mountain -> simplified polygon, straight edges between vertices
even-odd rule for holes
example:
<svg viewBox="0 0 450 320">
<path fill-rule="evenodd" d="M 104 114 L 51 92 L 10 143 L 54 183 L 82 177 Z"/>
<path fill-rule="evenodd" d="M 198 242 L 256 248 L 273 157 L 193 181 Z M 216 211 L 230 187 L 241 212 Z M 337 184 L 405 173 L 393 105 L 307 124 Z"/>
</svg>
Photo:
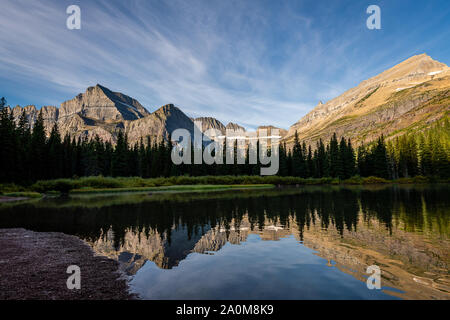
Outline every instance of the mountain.
<svg viewBox="0 0 450 320">
<path fill-rule="evenodd" d="M 218 120 L 212 117 L 197 117 L 199 118 L 194 118 L 191 120 L 196 121 L 201 121 L 202 123 L 202 130 L 205 131 L 212 128 L 215 129 L 219 130 L 222 134 L 225 134 L 227 129 L 232 130 L 246 132 L 245 128 L 235 123 L 229 122 L 226 126 Z"/>
<path fill-rule="evenodd" d="M 151 113 L 146 110 L 137 100 L 118 92 L 114 92 L 98 84 L 87 88 L 86 92 L 78 94 L 75 98 L 62 103 L 60 108 L 53 106 L 45 106 L 41 108 L 43 115 L 45 130 L 49 133 L 56 122 L 62 137 L 69 133 L 70 137 L 91 139 L 98 135 L 103 140 L 115 143 L 120 130 L 128 135 L 129 142 L 133 144 L 139 142 L 141 138 L 145 141 L 149 136 L 153 141 L 167 140 L 170 134 L 177 128 L 184 128 L 193 133 L 193 121 L 178 108 L 172 104 L 168 104 Z M 17 122 L 24 111 L 32 127 L 40 111 L 34 106 L 28 106 L 24 107 L 16 106 L 11 111 Z"/>
<path fill-rule="evenodd" d="M 215 129 L 219 130 L 222 134 L 224 134 L 226 130 L 226 127 L 218 120 L 212 117 L 200 117 L 196 118 L 192 118 L 192 121 L 201 121 L 202 125 L 202 131 L 204 132 L 209 129 Z"/>
<path fill-rule="evenodd" d="M 132 145 L 142 140 L 146 143 L 148 136 L 153 141 L 167 140 L 174 130 L 180 128 L 187 129 L 193 137 L 194 120 L 202 120 L 203 130 L 215 128 L 220 130 L 223 135 L 227 129 L 246 131 L 243 127 L 230 122 L 226 126 L 213 117 L 190 118 L 177 107 L 172 104 L 164 105 L 152 113 L 148 112 L 137 100 L 118 92 L 114 92 L 98 84 L 88 88 L 84 93 L 80 93 L 73 99 L 63 102 L 59 108 L 52 106 L 44 106 L 39 110 L 33 105 L 23 107 L 17 106 L 13 108 L 7 107 L 18 122 L 24 111 L 29 122 L 33 126 L 41 109 L 47 134 L 48 135 L 56 122 L 62 137 L 69 133 L 70 137 L 91 139 L 98 136 L 103 140 L 115 143 L 119 132 L 122 131 L 128 135 L 128 140 Z"/>
<path fill-rule="evenodd" d="M 245 132 L 246 131 L 245 128 L 235 123 L 234 123 L 231 122 L 226 125 L 226 129 L 237 131 L 241 131 Z"/>
<path fill-rule="evenodd" d="M 354 145 L 371 142 L 382 134 L 389 139 L 409 131 L 422 130 L 428 127 L 435 121 L 447 116 L 450 109 L 450 68 L 425 54 L 421 54 L 410 58 L 376 76 L 364 81 L 337 97 L 325 103 L 320 102 L 314 109 L 289 128 L 289 130 L 280 129 L 279 134 L 289 147 L 292 144 L 296 130 L 300 139 L 313 147 L 318 139 L 328 140 L 335 131 L 338 136 L 350 137 Z M 229 129 L 245 131 L 244 127 L 231 122 L 225 125 L 213 117 L 190 118 L 173 104 L 167 104 L 152 113 L 148 112 L 137 100 L 118 92 L 114 92 L 98 84 L 70 100 L 63 102 L 59 108 L 52 106 L 45 106 L 41 108 L 47 133 L 57 123 L 62 136 L 68 134 L 73 137 L 90 139 L 97 136 L 106 141 L 116 142 L 119 131 L 126 133 L 131 144 L 150 138 L 154 141 L 167 140 L 172 132 L 178 128 L 184 128 L 193 133 L 194 121 L 201 120 L 203 129 L 216 128 L 223 134 Z M 40 111 L 34 106 L 16 107 L 10 109 L 17 122 L 24 110 L 31 124 L 36 120 Z M 261 126 L 256 130 L 268 129 L 269 135 L 274 126 Z"/>
<path fill-rule="evenodd" d="M 286 136 L 287 132 L 287 130 L 273 126 L 269 125 L 270 126 L 259 126 L 256 131 L 257 131 L 258 135 L 258 137 L 261 130 L 266 130 L 268 136 L 271 136 L 272 134 L 272 130 L 277 129 L 278 129 L 278 135 L 282 137 Z"/>
<path fill-rule="evenodd" d="M 141 138 L 145 140 L 148 137 L 155 141 L 161 141 L 161 139 L 167 140 L 174 130 L 180 128 L 188 129 L 192 138 L 194 130 L 194 124 L 192 120 L 177 107 L 172 104 L 168 104 L 163 106 L 154 112 L 147 116 L 136 120 L 124 122 L 124 130 L 127 135 L 130 142 L 134 143 L 138 142 Z"/>
<path fill-rule="evenodd" d="M 59 112 L 59 119 L 62 120 L 76 114 L 89 119 L 104 121 L 136 120 L 144 117 L 150 114 L 137 100 L 118 92 L 114 92 L 98 84 L 95 86 L 89 87 L 84 94 L 79 94 L 73 99 L 62 103 Z"/>
<path fill-rule="evenodd" d="M 288 132 L 284 140 L 288 145 L 292 145 L 296 130 L 299 138 L 314 146 L 319 137 L 327 141 L 335 131 L 338 136 L 350 137 L 355 145 L 371 142 L 382 134 L 389 139 L 412 130 L 422 130 L 428 127 L 435 121 L 447 115 L 450 109 L 450 68 L 425 54 L 421 54 L 410 58 L 376 76 L 362 82 L 357 86 L 345 92 L 341 95 L 325 103 L 320 102 L 314 109 L 289 128 Z"/>
</svg>

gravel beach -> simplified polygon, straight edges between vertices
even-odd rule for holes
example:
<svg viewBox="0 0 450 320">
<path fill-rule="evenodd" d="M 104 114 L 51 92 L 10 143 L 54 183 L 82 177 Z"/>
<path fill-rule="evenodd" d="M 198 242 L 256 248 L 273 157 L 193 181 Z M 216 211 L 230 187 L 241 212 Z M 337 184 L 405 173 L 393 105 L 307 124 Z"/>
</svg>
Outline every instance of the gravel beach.
<svg viewBox="0 0 450 320">
<path fill-rule="evenodd" d="M 23 229 L 0 229 L 0 300 L 17 300 L 27 299 L 46 300 L 85 300 L 134 299 L 133 295 L 129 294 L 127 281 L 118 271 L 118 262 L 108 258 L 95 255 L 91 248 L 77 237 L 61 233 L 49 232 L 35 232 Z M 81 275 L 81 289 L 68 289 L 66 283 L 71 274 L 65 273 L 69 265 L 76 265 L 80 267 Z"/>
</svg>

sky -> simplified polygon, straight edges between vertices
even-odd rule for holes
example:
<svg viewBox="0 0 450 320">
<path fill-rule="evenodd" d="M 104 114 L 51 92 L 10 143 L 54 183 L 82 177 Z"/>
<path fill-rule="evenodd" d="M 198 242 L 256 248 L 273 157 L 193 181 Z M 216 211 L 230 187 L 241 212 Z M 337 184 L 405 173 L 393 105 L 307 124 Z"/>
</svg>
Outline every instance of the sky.
<svg viewBox="0 0 450 320">
<path fill-rule="evenodd" d="M 5 96 L 9 105 L 53 105 L 58 106 L 97 83 L 135 98 L 151 112 L 168 103 L 173 103 L 191 117 L 212 116 L 225 123 L 236 122 L 249 129 L 262 125 L 275 125 L 286 129 L 311 110 L 320 101 L 325 102 L 339 95 L 363 81 L 416 54 L 426 53 L 434 59 L 450 65 L 450 0 L 416 1 L 390 0 L 386 1 L 342 0 L 285 1 L 281 0 L 135 0 L 84 0 L 0 0 L 0 96 Z M 381 10 L 381 29 L 369 30 L 366 25 L 368 5 L 377 4 Z M 81 10 L 81 30 L 68 30 L 66 8 L 71 5 L 78 5 Z"/>
</svg>

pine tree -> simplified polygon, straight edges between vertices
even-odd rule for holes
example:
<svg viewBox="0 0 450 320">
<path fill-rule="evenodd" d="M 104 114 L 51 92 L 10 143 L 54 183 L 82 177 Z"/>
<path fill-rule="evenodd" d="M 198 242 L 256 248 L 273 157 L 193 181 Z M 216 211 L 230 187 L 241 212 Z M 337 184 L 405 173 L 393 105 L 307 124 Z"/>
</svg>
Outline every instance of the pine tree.
<svg viewBox="0 0 450 320">
<path fill-rule="evenodd" d="M 0 148 L 1 152 L 0 161 L 0 182 L 8 182 L 13 181 L 14 177 L 17 156 L 16 141 L 15 124 L 12 118 L 8 109 L 9 108 L 2 108 L 0 111 Z M 6 102 L 0 100 L 0 105 L 3 104 L 3 107 Z"/>
<path fill-rule="evenodd" d="M 67 134 L 64 137 L 62 144 L 63 152 L 63 172 L 62 176 L 66 178 L 69 178 L 73 176 L 74 172 L 74 160 L 73 149 L 70 136 L 71 135 Z"/>
<path fill-rule="evenodd" d="M 339 156 L 339 147 L 336 135 L 336 133 L 334 133 L 330 140 L 329 149 L 329 172 L 331 177 L 338 177 L 340 172 L 343 172 L 342 167 Z"/>
<path fill-rule="evenodd" d="M 303 157 L 302 152 L 302 148 L 299 140 L 298 137 L 297 131 L 295 132 L 294 141 L 294 145 L 292 151 L 292 175 L 295 176 L 300 177 L 303 175 L 304 171 Z"/>
<path fill-rule="evenodd" d="M 341 178 L 339 179 L 344 179 L 348 178 L 348 177 L 346 173 L 345 163 L 347 159 L 347 146 L 346 141 L 344 137 L 341 137 L 341 140 L 339 144 L 338 159 L 338 164 L 336 170 L 337 177 Z"/>
<path fill-rule="evenodd" d="M 374 162 L 373 163 L 373 171 L 375 176 L 387 179 L 389 179 L 387 153 L 383 135 L 377 141 L 376 145 L 373 151 Z"/>
<path fill-rule="evenodd" d="M 55 123 L 51 131 L 50 136 L 47 143 L 47 160 L 46 167 L 47 171 L 46 176 L 47 179 L 53 179 L 61 177 L 63 173 L 62 160 L 63 162 L 63 153 L 60 135 L 58 129 L 57 123 Z"/>
<path fill-rule="evenodd" d="M 47 140 L 41 111 L 31 131 L 25 111 L 15 120 L 9 107 L 0 109 L 0 166 L 5 169 L 0 172 L 0 182 L 31 183 L 39 179 L 96 175 L 131 176 L 154 177 L 187 174 L 198 176 L 203 175 L 225 175 L 260 174 L 260 163 L 249 165 L 249 151 L 247 147 L 245 165 L 237 165 L 237 146 L 234 145 L 234 165 L 188 165 L 174 166 L 171 161 L 171 143 L 167 140 L 152 143 L 149 136 L 145 144 L 142 139 L 131 148 L 126 135 L 122 132 L 118 133 L 117 143 L 114 147 L 109 141 L 103 142 L 98 136 L 90 140 L 86 137 L 71 138 L 67 133 L 62 142 L 56 123 L 52 129 Z M 372 175 L 387 178 L 411 177 L 420 174 L 445 179 L 450 177 L 450 124 L 447 117 L 419 134 L 407 134 L 385 143 L 383 135 L 367 147 L 363 145 L 358 147 L 356 159 L 350 139 L 341 138 L 339 144 L 335 133 L 326 146 L 320 138 L 313 153 L 312 147 L 300 142 L 296 133 L 294 139 L 294 146 L 290 150 L 282 143 L 279 149 L 280 169 L 279 176 L 293 175 L 299 177 L 327 177 L 331 176 L 346 179 L 357 173 L 362 176 Z M 257 140 L 257 152 L 260 145 Z"/>
<path fill-rule="evenodd" d="M 316 176 L 315 170 L 315 166 L 314 163 L 312 149 L 310 144 L 308 148 L 307 161 L 307 166 L 308 176 L 306 177 L 312 177 Z"/>
<path fill-rule="evenodd" d="M 46 156 L 45 152 L 46 146 L 46 136 L 44 126 L 42 111 L 40 111 L 37 119 L 35 123 L 32 131 L 31 144 L 31 157 L 33 160 L 33 165 L 35 169 L 32 176 L 33 180 L 46 179 L 45 174 L 47 165 L 46 160 Z"/>
<path fill-rule="evenodd" d="M 281 176 L 287 176 L 288 174 L 288 167 L 286 149 L 286 143 L 280 143 L 279 152 L 279 168 L 278 175 Z"/>
<path fill-rule="evenodd" d="M 317 161 L 316 159 L 317 172 L 316 176 L 319 178 L 324 177 L 328 177 L 329 175 L 329 169 L 328 158 L 326 153 L 326 149 L 322 139 L 319 139 L 318 145 L 317 148 Z"/>
<path fill-rule="evenodd" d="M 0 98 L 0 110 L 2 110 L 6 105 L 7 101 L 5 97 L 1 97 L 3 98 Z"/>
<path fill-rule="evenodd" d="M 367 154 L 367 150 L 365 146 L 364 145 L 360 145 L 358 148 L 357 155 L 357 173 L 361 176 L 367 176 L 369 175 L 367 163 L 367 159 L 368 155 Z"/>
<path fill-rule="evenodd" d="M 128 158 L 128 148 L 127 137 L 125 137 L 121 130 L 118 134 L 116 147 L 115 148 L 112 159 L 112 176 L 127 176 L 128 170 L 128 166 L 127 162 Z"/>
<path fill-rule="evenodd" d="M 343 167 L 344 165 L 344 172 L 345 178 L 349 178 L 355 175 L 355 170 L 356 172 L 355 165 L 355 155 L 354 150 L 352 146 L 351 141 L 349 138 L 346 147 L 346 151 L 343 156 L 344 158 Z"/>
<path fill-rule="evenodd" d="M 30 156 L 31 131 L 28 119 L 24 110 L 21 114 L 16 132 L 16 147 L 18 156 L 16 165 L 17 171 L 15 174 L 16 176 L 17 182 L 26 184 L 31 182 L 32 176 L 32 160 Z"/>
</svg>

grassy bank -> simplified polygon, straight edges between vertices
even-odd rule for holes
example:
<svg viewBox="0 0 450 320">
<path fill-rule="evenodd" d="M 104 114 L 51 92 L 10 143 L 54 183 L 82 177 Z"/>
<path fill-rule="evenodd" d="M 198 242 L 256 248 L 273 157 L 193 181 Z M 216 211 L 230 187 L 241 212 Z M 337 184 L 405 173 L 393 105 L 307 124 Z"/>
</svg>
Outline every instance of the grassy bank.
<svg viewBox="0 0 450 320">
<path fill-rule="evenodd" d="M 164 192 L 205 192 L 212 191 L 233 190 L 246 189 L 273 188 L 275 185 L 267 184 L 253 184 L 249 185 L 176 185 L 170 186 L 148 187 L 136 187 L 114 188 L 96 188 L 88 187 L 77 189 L 70 190 L 70 194 L 79 194 L 102 193 L 114 193 L 137 192 L 149 192 L 153 193 Z"/>
<path fill-rule="evenodd" d="M 333 178 L 309 178 L 269 176 L 209 176 L 193 177 L 183 176 L 163 178 L 152 178 L 146 179 L 138 177 L 106 177 L 97 176 L 72 179 L 62 179 L 39 181 L 29 186 L 19 186 L 12 184 L 0 185 L 0 193 L 5 196 L 14 196 L 37 197 L 41 194 L 55 192 L 60 193 L 91 193 L 147 191 L 152 192 L 168 192 L 201 191 L 243 188 L 257 188 L 284 185 L 282 186 L 297 185 L 352 185 L 385 184 L 393 183 L 404 184 L 416 184 L 442 182 L 449 182 L 434 178 L 419 176 L 411 178 L 404 178 L 396 180 L 388 180 L 376 177 L 355 177 L 345 180 L 341 180 Z"/>
<path fill-rule="evenodd" d="M 26 191 L 19 191 L 15 192 L 2 192 L 1 194 L 2 196 L 11 197 L 19 197 L 34 198 L 38 198 L 42 197 L 42 194 L 38 192 Z"/>
</svg>

